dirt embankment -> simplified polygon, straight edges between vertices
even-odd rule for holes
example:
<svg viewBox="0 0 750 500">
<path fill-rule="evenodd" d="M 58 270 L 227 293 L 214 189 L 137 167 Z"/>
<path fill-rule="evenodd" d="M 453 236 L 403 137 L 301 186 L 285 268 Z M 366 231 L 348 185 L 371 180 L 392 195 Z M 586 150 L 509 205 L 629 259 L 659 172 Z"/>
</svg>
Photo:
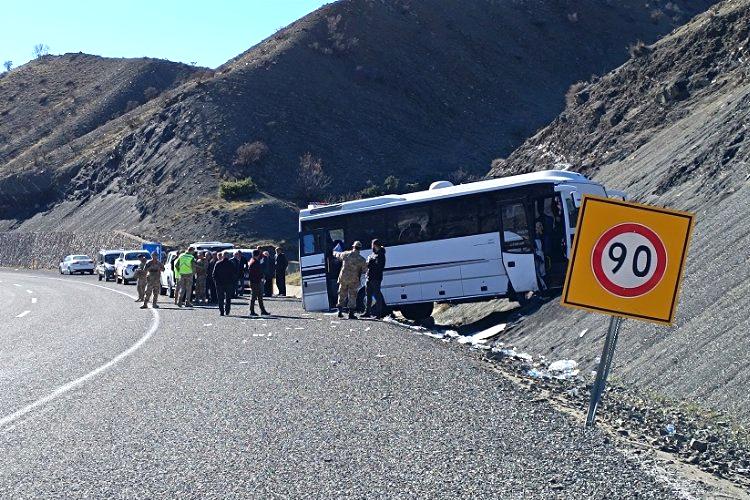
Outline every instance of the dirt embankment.
<svg viewBox="0 0 750 500">
<path fill-rule="evenodd" d="M 141 248 L 141 241 L 124 234 L 113 232 L 108 233 L 90 232 L 24 232 L 4 233 L 0 232 L 0 267 L 18 267 L 36 269 L 45 269 L 56 268 L 64 256 L 74 254 L 87 254 L 95 260 L 99 249 L 130 249 Z"/>
<path fill-rule="evenodd" d="M 708 407 L 728 410 L 747 424 L 750 420 L 748 353 L 750 349 L 750 223 L 750 137 L 747 133 L 750 119 L 750 1 L 725 1 L 654 45 L 639 48 L 625 65 L 602 77 L 572 88 L 567 109 L 549 126 L 543 129 L 493 170 L 493 175 L 559 166 L 585 172 L 606 185 L 627 191 L 635 200 L 695 211 L 697 220 L 675 327 L 667 328 L 627 320 L 623 327 L 612 373 L 635 386 Z M 554 300 L 504 334 L 503 341 L 553 359 L 570 358 L 583 362 L 585 370 L 591 369 L 600 353 L 606 326 L 606 317 L 564 310 Z"/>
</svg>

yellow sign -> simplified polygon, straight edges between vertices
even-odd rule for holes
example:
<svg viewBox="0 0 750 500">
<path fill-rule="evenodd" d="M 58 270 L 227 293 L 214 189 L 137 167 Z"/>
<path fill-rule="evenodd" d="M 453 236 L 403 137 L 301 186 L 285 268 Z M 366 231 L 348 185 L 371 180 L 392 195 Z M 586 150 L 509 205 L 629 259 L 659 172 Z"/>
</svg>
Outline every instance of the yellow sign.
<svg viewBox="0 0 750 500">
<path fill-rule="evenodd" d="M 695 216 L 690 213 L 601 197 L 586 195 L 583 199 L 578 220 L 573 251 L 569 264 L 561 302 L 565 306 L 670 325 L 674 319 L 678 295 Z"/>
</svg>

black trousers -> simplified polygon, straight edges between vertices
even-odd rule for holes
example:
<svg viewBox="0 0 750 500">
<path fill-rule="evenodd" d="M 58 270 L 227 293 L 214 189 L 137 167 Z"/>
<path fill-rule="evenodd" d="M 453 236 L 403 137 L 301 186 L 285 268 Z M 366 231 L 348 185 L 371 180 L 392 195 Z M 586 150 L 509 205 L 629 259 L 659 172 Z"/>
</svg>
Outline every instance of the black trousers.
<svg viewBox="0 0 750 500">
<path fill-rule="evenodd" d="M 366 309 L 365 314 L 368 315 L 372 313 L 379 317 L 385 316 L 385 301 L 381 289 L 381 281 L 366 281 Z M 373 297 L 375 298 L 376 304 L 375 303 L 376 310 L 373 310 L 372 303 Z"/>
<path fill-rule="evenodd" d="M 216 286 L 213 279 L 207 279 L 206 287 L 207 289 L 207 297 L 209 303 L 216 303 L 217 299 Z"/>
<path fill-rule="evenodd" d="M 219 309 L 221 313 L 228 314 L 230 313 L 232 296 L 234 291 L 234 284 L 216 284 L 216 289 Z"/>
<path fill-rule="evenodd" d="M 263 295 L 266 297 L 271 297 L 273 294 L 273 277 L 265 277 L 263 285 L 264 291 Z"/>
<path fill-rule="evenodd" d="M 286 290 L 285 275 L 284 273 L 277 273 L 275 276 L 276 285 L 278 290 L 278 293 L 283 296 L 287 295 L 286 294 Z"/>
</svg>

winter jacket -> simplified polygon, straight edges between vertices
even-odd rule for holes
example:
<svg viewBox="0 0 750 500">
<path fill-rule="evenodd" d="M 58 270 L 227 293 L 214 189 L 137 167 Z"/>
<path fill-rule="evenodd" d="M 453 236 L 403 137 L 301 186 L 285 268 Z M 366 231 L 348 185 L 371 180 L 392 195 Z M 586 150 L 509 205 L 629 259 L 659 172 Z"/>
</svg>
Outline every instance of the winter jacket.
<svg viewBox="0 0 750 500">
<path fill-rule="evenodd" d="M 248 264 L 248 269 L 249 279 L 251 283 L 258 283 L 262 281 L 263 277 L 263 272 L 262 265 L 259 259 L 252 258 Z"/>
<path fill-rule="evenodd" d="M 233 257 L 227 260 L 234 266 L 236 277 L 236 279 L 240 279 L 244 275 L 245 265 L 242 261 L 242 259 L 238 259 L 235 257 Z"/>
<path fill-rule="evenodd" d="M 275 275 L 285 275 L 288 267 L 288 260 L 285 254 L 279 254 L 276 256 L 275 267 Z"/>
<path fill-rule="evenodd" d="M 237 273 L 236 268 L 231 259 L 226 259 L 217 261 L 214 267 L 212 275 L 214 281 L 217 286 L 225 286 L 234 285 L 237 281 Z"/>
<path fill-rule="evenodd" d="M 369 255 L 367 259 L 367 282 L 378 283 L 382 282 L 384 269 L 386 264 L 385 248 L 381 248 L 377 253 L 374 252 Z"/>
<path fill-rule="evenodd" d="M 338 260 L 342 262 L 342 265 L 338 280 L 339 284 L 358 284 L 367 267 L 366 261 L 360 254 L 359 250 L 349 250 L 351 251 L 339 252 L 334 252 L 334 256 Z"/>
<path fill-rule="evenodd" d="M 261 259 L 261 263 L 263 274 L 266 279 L 270 279 L 273 278 L 275 271 L 275 261 L 274 257 L 269 255 L 268 257 L 264 257 Z"/>
</svg>

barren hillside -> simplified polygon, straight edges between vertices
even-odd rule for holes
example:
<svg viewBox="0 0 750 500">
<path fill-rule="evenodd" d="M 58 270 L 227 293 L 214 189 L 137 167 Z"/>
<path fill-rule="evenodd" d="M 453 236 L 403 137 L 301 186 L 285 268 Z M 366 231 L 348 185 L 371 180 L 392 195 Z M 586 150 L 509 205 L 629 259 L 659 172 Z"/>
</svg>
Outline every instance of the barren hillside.
<svg viewBox="0 0 750 500">
<path fill-rule="evenodd" d="M 639 386 L 735 412 L 750 421 L 750 399 L 746 396 L 750 377 L 746 363 L 750 342 L 747 333 L 750 326 L 750 201 L 750 64 L 750 0 L 731 0 L 725 1 L 652 46 L 640 47 L 626 64 L 604 76 L 572 88 L 567 109 L 549 126 L 541 130 L 505 161 L 498 161 L 493 175 L 562 166 L 587 173 L 607 185 L 628 191 L 635 200 L 696 211 L 697 221 L 675 328 L 654 327 L 636 321 L 626 321 L 612 372 Z M 600 351 L 606 323 L 603 316 L 568 311 L 552 301 L 512 331 L 505 340 L 553 358 L 572 357 L 592 364 Z"/>
<path fill-rule="evenodd" d="M 393 175 L 405 183 L 483 172 L 493 157 L 506 154 L 562 110 L 564 90 L 573 82 L 609 70 L 627 59 L 626 47 L 639 38 L 651 42 L 708 5 L 712 1 L 666 2 L 579 0 L 471 0 L 458 3 L 445 0 L 343 0 L 324 7 L 288 27 L 212 72 L 163 62 L 115 60 L 73 55 L 45 57 L 10 72 L 0 80 L 0 193 L 0 229 L 19 231 L 54 229 L 122 229 L 151 238 L 180 241 L 203 237 L 218 237 L 249 241 L 292 238 L 296 231 L 295 207 L 313 196 L 299 180 L 299 158 L 309 151 L 332 181 L 321 196 L 350 194 Z M 260 188 L 257 194 L 227 203 L 217 198 L 220 181 L 251 177 Z M 236 154 L 242 145 L 250 148 L 245 156 Z"/>
</svg>

